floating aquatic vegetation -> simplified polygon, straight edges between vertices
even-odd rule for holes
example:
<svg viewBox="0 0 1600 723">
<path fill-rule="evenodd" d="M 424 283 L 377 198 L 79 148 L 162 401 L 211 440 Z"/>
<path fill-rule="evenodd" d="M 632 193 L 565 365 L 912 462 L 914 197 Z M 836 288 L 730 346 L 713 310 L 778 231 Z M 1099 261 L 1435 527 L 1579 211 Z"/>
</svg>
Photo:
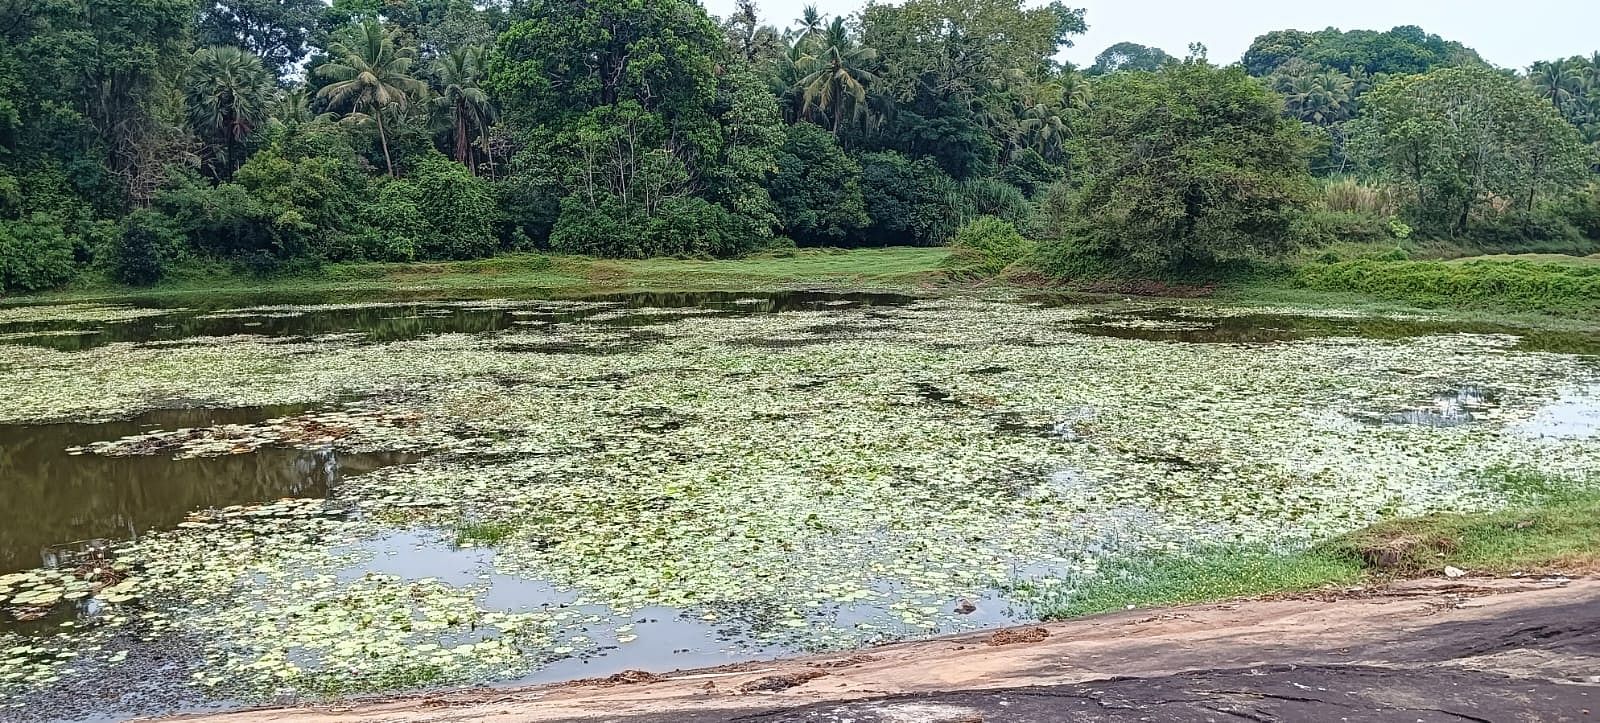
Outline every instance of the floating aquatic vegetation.
<svg viewBox="0 0 1600 723">
<path fill-rule="evenodd" d="M 90 627 L 40 641 L 3 631 L 0 648 L 27 646 L 24 687 L 64 673 L 57 656 L 97 644 L 113 628 L 154 636 L 202 632 L 200 683 L 246 699 L 285 686 L 304 691 L 343 690 L 336 680 L 413 681 L 421 664 L 430 682 L 506 677 L 606 645 L 651 645 L 648 633 L 620 629 L 644 609 L 668 609 L 761 646 L 812 650 L 996 622 L 959 613 L 959 600 L 981 600 L 1015 578 L 1066 579 L 1094 573 L 1103 558 L 1212 543 L 1298 545 L 1390 515 L 1488 507 L 1503 499 L 1477 482 L 1486 469 L 1523 468 L 1561 475 L 1600 466 L 1600 448 L 1582 435 L 1536 439 L 1518 431 L 1600 376 L 1591 359 L 1514 351 L 1514 336 L 1446 333 L 1382 340 L 1335 336 L 1248 347 L 1159 343 L 1078 333 L 1085 309 L 1033 307 L 981 299 L 942 299 L 874 309 L 845 304 L 769 315 L 673 314 L 643 338 L 622 324 L 566 323 L 360 344 L 336 336 L 270 340 L 242 335 L 186 347 L 115 344 L 79 352 L 0 346 L 0 366 L 9 369 L 0 420 L 127 415 L 180 397 L 237 406 L 375 396 L 369 404 L 249 425 L 152 433 L 93 447 L 106 453 L 211 454 L 259 444 L 327 444 L 435 451 L 424 460 L 343 481 L 326 500 L 300 500 L 200 513 L 176 527 L 120 546 L 116 558 L 137 574 L 119 611 Z M 480 574 L 545 581 L 572 595 L 557 607 L 500 609 L 479 579 L 418 579 L 363 567 L 363 542 L 417 527 L 495 551 Z M 1443 389 L 1475 416 L 1471 425 L 1370 424 L 1431 402 Z M 660 311 L 609 309 L 613 323 Z M 1185 306 L 1180 324 L 1203 324 L 1200 310 Z"/>
<path fill-rule="evenodd" d="M 75 304 L 63 304 L 8 306 L 0 307 L 0 324 L 32 322 L 116 322 L 160 316 L 180 312 L 184 309 L 156 309 L 114 304 L 79 303 Z"/>
<path fill-rule="evenodd" d="M 170 430 L 157 430 L 113 440 L 97 442 L 67 449 L 68 454 L 94 454 L 108 456 L 171 454 L 174 460 L 251 453 L 265 446 L 312 448 L 338 446 L 348 449 L 383 449 L 387 451 L 415 451 L 427 443 L 425 434 L 409 433 L 409 429 L 417 426 L 422 415 L 414 410 L 359 407 L 266 420 L 256 424 L 232 424 Z"/>
</svg>

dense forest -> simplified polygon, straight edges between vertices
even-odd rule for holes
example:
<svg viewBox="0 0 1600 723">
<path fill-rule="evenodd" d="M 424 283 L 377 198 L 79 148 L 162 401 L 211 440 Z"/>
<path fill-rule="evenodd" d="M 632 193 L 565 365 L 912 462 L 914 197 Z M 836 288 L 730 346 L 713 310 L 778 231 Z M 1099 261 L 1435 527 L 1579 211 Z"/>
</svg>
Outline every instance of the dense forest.
<svg viewBox="0 0 1600 723">
<path fill-rule="evenodd" d="M 837 17 L 764 18 L 752 0 L 720 20 L 691 0 L 185 0 L 0 0 L 0 292 L 51 289 L 89 272 L 128 284 L 151 284 L 185 263 L 221 263 L 265 273 L 330 262 L 477 258 L 515 249 L 613 256 L 732 256 L 789 245 L 1002 244 L 1013 238 L 1048 239 L 1043 262 L 1064 269 L 1094 257 L 1165 269 L 1280 255 L 1296 247 L 1336 242 L 1387 243 L 1418 235 L 1511 250 L 1592 249 L 1600 234 L 1596 155 L 1600 145 L 1600 56 L 1545 61 L 1518 73 L 1489 66 L 1471 49 L 1419 29 L 1279 31 L 1260 36 L 1239 62 L 1222 65 L 1197 44 L 1182 58 L 1128 41 L 1108 48 L 1083 70 L 1054 59 L 1088 26 L 1083 10 L 1009 0 L 904 0 Z"/>
</svg>

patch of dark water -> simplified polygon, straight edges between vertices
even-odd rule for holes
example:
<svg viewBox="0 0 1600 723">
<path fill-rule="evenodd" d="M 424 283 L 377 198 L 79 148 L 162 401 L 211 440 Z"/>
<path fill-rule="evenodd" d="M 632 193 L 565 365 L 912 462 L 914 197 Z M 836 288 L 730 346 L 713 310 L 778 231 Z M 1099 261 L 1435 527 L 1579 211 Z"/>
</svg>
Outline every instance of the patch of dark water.
<svg viewBox="0 0 1600 723">
<path fill-rule="evenodd" d="M 1181 309 L 1164 308 L 1130 312 L 1097 314 L 1084 321 L 1072 323 L 1073 330 L 1088 335 L 1148 341 L 1208 344 L 1263 344 L 1329 337 L 1351 337 L 1389 340 L 1448 334 L 1510 335 L 1519 339 L 1512 349 L 1520 351 L 1600 355 L 1600 332 L 1549 330 L 1490 323 L 1421 319 L 1398 319 L 1372 316 L 1330 317 L 1284 314 L 1247 314 L 1227 316 L 1207 316 L 1184 313 Z"/>
<path fill-rule="evenodd" d="M 39 567 L 55 547 L 94 538 L 131 539 L 149 530 L 170 527 L 194 510 L 269 501 L 283 497 L 322 497 L 343 478 L 409 460 L 409 455 L 394 453 L 352 454 L 329 449 L 306 450 L 268 447 L 246 454 L 178 460 L 166 455 L 113 457 L 90 454 L 69 455 L 66 448 L 164 429 L 194 428 L 222 424 L 248 424 L 306 412 L 308 404 L 270 407 L 223 409 L 169 409 L 150 412 L 126 421 L 92 424 L 0 425 L 0 570 L 0 574 Z"/>
<path fill-rule="evenodd" d="M 580 322 L 612 327 L 641 328 L 682 317 L 670 312 L 613 313 L 619 310 L 662 309 L 693 309 L 708 313 L 737 315 L 907 304 L 915 298 L 896 294 L 839 293 L 792 291 L 760 294 L 723 292 L 666 293 L 652 292 L 539 298 L 516 303 L 461 303 L 473 298 L 437 298 L 424 301 L 397 301 L 376 295 L 351 305 L 349 297 L 293 297 L 291 302 L 274 295 L 235 300 L 233 307 L 204 303 L 187 306 L 163 315 L 113 322 L 37 321 L 0 324 L 1 343 L 32 345 L 73 352 L 119 342 L 163 342 L 242 334 L 289 338 L 348 333 L 362 334 L 370 342 L 398 341 L 448 333 L 476 334 Z M 332 302 L 336 299 L 346 305 L 320 309 L 280 309 L 284 305 L 306 306 Z M 179 300 L 165 297 L 159 302 L 170 305 Z"/>
</svg>

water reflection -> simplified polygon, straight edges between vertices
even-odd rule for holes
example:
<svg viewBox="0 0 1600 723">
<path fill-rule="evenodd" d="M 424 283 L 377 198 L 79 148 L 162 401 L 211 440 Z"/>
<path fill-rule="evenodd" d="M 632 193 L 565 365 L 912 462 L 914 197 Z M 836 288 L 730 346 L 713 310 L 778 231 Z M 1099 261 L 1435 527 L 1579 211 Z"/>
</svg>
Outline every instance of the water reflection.
<svg viewBox="0 0 1600 723">
<path fill-rule="evenodd" d="M 199 301 L 167 314 L 117 322 L 38 321 L 0 324 L 0 343 L 26 344 L 66 351 L 81 350 L 118 342 L 151 342 L 246 334 L 274 337 L 301 337 L 340 333 L 359 333 L 372 342 L 398 341 L 445 333 L 481 333 L 562 323 L 581 322 L 620 327 L 650 326 L 681 317 L 681 313 L 614 313 L 632 309 L 701 310 L 705 313 L 737 315 L 909 303 L 914 298 L 895 294 L 840 293 L 794 291 L 774 293 L 690 292 L 638 292 L 524 301 L 507 300 L 435 299 L 424 301 L 397 301 L 380 297 L 326 308 L 305 310 L 281 308 L 335 301 L 329 297 L 254 298 L 249 307 L 217 305 L 218 299 L 161 298 L 160 302 L 169 306 L 188 301 Z"/>
<path fill-rule="evenodd" d="M 301 413 L 305 405 L 219 410 L 193 409 L 156 411 L 127 421 L 99 424 L 0 425 L 0 574 L 39 567 L 54 547 L 95 538 L 129 539 L 150 530 L 172 526 L 196 509 L 267 501 L 283 497 L 321 497 L 342 478 L 406 460 L 402 454 L 348 454 L 329 449 L 311 450 L 264 448 L 249 454 L 179 460 L 164 455 L 123 457 L 66 454 L 65 448 L 160 429 L 248 423 Z"/>
<path fill-rule="evenodd" d="M 1570 331 L 1529 328 L 1490 323 L 1449 320 L 1395 318 L 1376 316 L 1327 317 L 1286 314 L 1250 314 L 1210 316 L 1173 308 L 1164 308 L 1115 313 L 1097 314 L 1085 321 L 1073 324 L 1073 330 L 1088 335 L 1148 341 L 1193 343 L 1256 344 L 1340 336 L 1374 339 L 1397 339 L 1446 334 L 1510 335 L 1519 338 L 1513 349 L 1521 351 L 1600 355 L 1600 333 L 1592 331 Z"/>
</svg>

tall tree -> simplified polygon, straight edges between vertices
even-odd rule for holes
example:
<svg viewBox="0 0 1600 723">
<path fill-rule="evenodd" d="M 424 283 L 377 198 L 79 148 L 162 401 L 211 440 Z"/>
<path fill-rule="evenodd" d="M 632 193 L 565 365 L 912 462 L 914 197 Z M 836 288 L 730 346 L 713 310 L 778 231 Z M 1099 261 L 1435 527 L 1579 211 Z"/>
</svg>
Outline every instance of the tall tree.
<svg viewBox="0 0 1600 723">
<path fill-rule="evenodd" d="M 1085 72 L 1089 75 L 1103 75 L 1124 70 L 1143 71 L 1155 71 L 1165 64 L 1177 60 L 1162 49 L 1131 42 L 1121 42 L 1108 47 L 1096 56 L 1094 64 Z"/>
<path fill-rule="evenodd" d="M 207 0 L 202 7 L 197 26 L 197 41 L 203 45 L 239 45 L 260 56 L 277 75 L 287 75 L 305 57 L 309 43 L 315 40 L 319 23 L 326 6 L 321 0 Z"/>
<path fill-rule="evenodd" d="M 1057 2 L 1041 7 L 1025 7 L 1022 0 L 908 0 L 900 6 L 872 2 L 862 11 L 863 43 L 893 60 L 884 69 L 885 88 L 903 102 L 921 99 L 937 104 L 952 100 L 964 102 L 987 93 L 1014 68 L 1030 74 L 1045 72 L 1060 48 L 1071 45 L 1071 35 L 1084 31 L 1083 10 L 1069 9 Z"/>
<path fill-rule="evenodd" d="M 1577 187 L 1585 178 L 1590 157 L 1576 129 L 1566 122 L 1554 108 L 1517 80 L 1490 69 L 1462 67 L 1388 80 L 1366 95 L 1362 116 L 1352 127 L 1352 145 L 1365 160 L 1410 194 L 1412 210 L 1422 221 L 1455 234 L 1465 230 L 1474 213 L 1487 208 L 1496 199 L 1514 199 L 1521 208 L 1532 210 L 1540 193 Z"/>
<path fill-rule="evenodd" d="M 815 52 L 802 58 L 802 65 L 810 71 L 796 82 L 802 105 L 801 116 L 806 117 L 820 117 L 837 137 L 847 115 L 854 121 L 863 120 L 869 111 L 868 95 L 870 86 L 877 77 L 866 68 L 877 58 L 876 50 L 857 44 L 849 33 L 842 18 L 834 18 L 824 33 L 815 43 Z"/>
<path fill-rule="evenodd" d="M 1082 189 L 1068 202 L 1082 242 L 1109 256 L 1136 261 L 1152 267 L 1174 267 L 1284 252 L 1292 245 L 1292 214 L 1310 200 L 1311 185 L 1297 123 L 1281 117 L 1281 101 L 1238 68 L 1222 69 L 1196 60 L 1166 65 L 1156 73 L 1117 73 L 1099 80 L 1083 128 L 1073 144 L 1082 178 Z"/>
<path fill-rule="evenodd" d="M 484 68 L 487 62 L 487 48 L 467 47 L 454 50 L 436 59 L 433 65 L 433 76 L 437 84 L 438 97 L 434 101 L 448 113 L 454 147 L 454 156 L 457 161 L 476 171 L 472 160 L 473 134 L 481 135 L 493 120 L 495 111 L 488 94 L 481 86 Z"/>
<path fill-rule="evenodd" d="M 782 50 L 782 41 L 777 30 L 771 26 L 761 24 L 756 5 L 754 0 L 737 0 L 735 10 L 724 23 L 723 27 L 728 39 L 730 52 L 737 58 L 747 63 L 756 63 L 762 60 L 775 58 Z"/>
<path fill-rule="evenodd" d="M 1574 61 L 1539 61 L 1530 68 L 1529 79 L 1534 89 L 1539 96 L 1552 104 L 1556 109 L 1561 110 L 1581 92 L 1585 81 L 1582 69 Z"/>
<path fill-rule="evenodd" d="M 241 48 L 233 46 L 215 46 L 197 50 L 192 56 L 184 87 L 188 122 L 199 136 L 217 149 L 212 165 L 217 178 L 226 177 L 244 161 L 239 151 L 241 145 L 266 118 L 273 93 L 272 78 L 259 57 Z"/>
<path fill-rule="evenodd" d="M 424 91 L 427 86 L 410 74 L 416 57 L 414 48 L 397 46 L 393 35 L 376 19 L 366 19 L 346 28 L 327 50 L 331 60 L 317 68 L 319 75 L 332 81 L 317 93 L 335 108 L 350 107 L 353 113 L 371 119 L 376 125 L 387 169 L 391 176 L 395 175 L 384 117 L 390 110 L 407 106 L 411 97 Z"/>
</svg>

